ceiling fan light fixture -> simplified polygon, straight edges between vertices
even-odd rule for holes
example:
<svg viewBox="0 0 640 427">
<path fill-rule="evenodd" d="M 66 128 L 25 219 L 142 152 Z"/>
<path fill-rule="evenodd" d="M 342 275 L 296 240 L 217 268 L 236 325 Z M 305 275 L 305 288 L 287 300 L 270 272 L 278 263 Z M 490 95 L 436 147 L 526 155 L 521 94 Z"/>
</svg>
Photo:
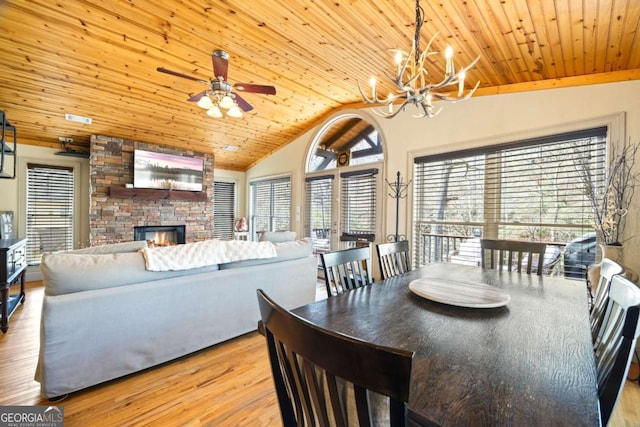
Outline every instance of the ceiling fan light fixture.
<svg viewBox="0 0 640 427">
<path fill-rule="evenodd" d="M 227 81 L 227 75 L 229 55 L 227 52 L 220 50 L 214 50 L 212 54 L 212 62 L 215 78 L 211 80 L 207 81 L 200 78 L 167 69 L 163 67 L 157 67 L 156 70 L 163 73 L 201 83 L 207 84 L 209 88 L 197 94 L 190 96 L 187 101 L 196 103 L 198 107 L 205 109 L 210 117 L 216 118 L 225 117 L 221 109 L 227 110 L 227 114 L 231 117 L 242 117 L 244 112 L 251 111 L 253 108 L 245 99 L 234 91 L 240 91 L 248 93 L 252 93 L 270 95 L 276 95 L 276 88 L 272 86 L 249 83 L 238 83 L 234 85 Z"/>
<path fill-rule="evenodd" d="M 219 104 L 219 108 L 229 109 L 233 108 L 235 104 L 232 98 L 227 94 L 225 95 L 224 95 Z"/>
<path fill-rule="evenodd" d="M 208 109 L 206 114 L 211 117 L 216 118 L 221 118 L 224 116 L 223 115 L 220 109 L 216 105 L 212 105 L 212 107 Z"/>
<path fill-rule="evenodd" d="M 227 116 L 235 118 L 240 118 L 243 116 L 242 112 L 238 106 L 239 105 L 235 104 L 231 106 L 227 113 Z"/>
<path fill-rule="evenodd" d="M 205 94 L 198 100 L 197 105 L 199 107 L 205 109 L 209 109 L 214 105 L 210 97 L 206 94 Z"/>
</svg>

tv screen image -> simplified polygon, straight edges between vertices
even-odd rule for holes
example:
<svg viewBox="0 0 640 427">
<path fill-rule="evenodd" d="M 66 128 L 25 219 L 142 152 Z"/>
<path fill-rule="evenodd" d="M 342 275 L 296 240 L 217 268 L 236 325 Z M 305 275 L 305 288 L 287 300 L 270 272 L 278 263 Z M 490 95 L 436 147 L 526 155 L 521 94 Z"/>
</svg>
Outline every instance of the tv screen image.
<svg viewBox="0 0 640 427">
<path fill-rule="evenodd" d="M 203 191 L 204 166 L 203 158 L 187 157 L 135 149 L 134 152 L 134 188 L 161 189 L 165 189 L 187 191 Z"/>
</svg>

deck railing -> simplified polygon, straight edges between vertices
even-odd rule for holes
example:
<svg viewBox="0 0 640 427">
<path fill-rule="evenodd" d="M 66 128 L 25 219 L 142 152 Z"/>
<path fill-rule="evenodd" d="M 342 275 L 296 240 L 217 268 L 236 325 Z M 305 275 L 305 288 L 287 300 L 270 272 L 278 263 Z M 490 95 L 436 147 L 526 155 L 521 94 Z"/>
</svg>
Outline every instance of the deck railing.
<svg viewBox="0 0 640 427">
<path fill-rule="evenodd" d="M 451 255 L 459 251 L 461 242 L 474 237 L 472 236 L 439 234 L 421 233 L 419 237 L 419 241 L 416 252 L 416 265 L 423 265 L 436 262 L 450 262 Z"/>
</svg>

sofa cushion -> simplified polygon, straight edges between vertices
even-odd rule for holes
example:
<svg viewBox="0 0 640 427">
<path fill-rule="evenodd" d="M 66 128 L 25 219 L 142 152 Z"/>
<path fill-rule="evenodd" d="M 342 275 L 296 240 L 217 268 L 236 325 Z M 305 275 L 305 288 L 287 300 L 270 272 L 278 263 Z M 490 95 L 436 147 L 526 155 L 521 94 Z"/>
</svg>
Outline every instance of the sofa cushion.
<svg viewBox="0 0 640 427">
<path fill-rule="evenodd" d="M 274 263 L 295 259 L 307 257 L 312 255 L 312 243 L 310 238 L 304 238 L 304 239 L 287 242 L 275 243 L 277 256 L 275 258 L 246 260 L 220 264 L 220 270 L 224 270 L 236 268 Z"/>
<path fill-rule="evenodd" d="M 296 237 L 296 232 L 292 231 L 265 231 L 260 233 L 259 241 L 269 241 L 273 243 L 288 242 L 294 241 Z"/>
<path fill-rule="evenodd" d="M 136 241 L 108 244 L 97 246 L 80 249 L 65 251 L 62 253 L 71 254 L 109 254 L 131 252 L 137 252 L 137 251 L 147 247 L 147 242 L 145 239 L 140 241 Z"/>
<path fill-rule="evenodd" d="M 185 276 L 218 270 L 218 265 L 209 266 L 182 271 L 155 272 L 146 270 L 144 259 L 141 253 L 137 252 L 97 254 L 72 253 L 58 252 L 60 253 L 43 254 L 40 266 L 46 294 L 51 296 L 91 290 L 115 287 L 179 276 Z"/>
</svg>

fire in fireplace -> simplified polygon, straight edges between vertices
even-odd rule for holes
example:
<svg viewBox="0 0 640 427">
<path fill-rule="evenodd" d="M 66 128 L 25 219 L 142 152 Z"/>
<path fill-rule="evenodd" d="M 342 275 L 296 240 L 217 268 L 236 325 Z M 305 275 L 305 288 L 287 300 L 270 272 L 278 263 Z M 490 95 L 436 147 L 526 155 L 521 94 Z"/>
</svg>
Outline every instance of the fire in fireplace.
<svg viewBox="0 0 640 427">
<path fill-rule="evenodd" d="M 173 225 L 169 226 L 134 226 L 134 240 L 146 240 L 150 247 L 159 246 L 170 246 L 185 243 L 185 225 Z"/>
</svg>

